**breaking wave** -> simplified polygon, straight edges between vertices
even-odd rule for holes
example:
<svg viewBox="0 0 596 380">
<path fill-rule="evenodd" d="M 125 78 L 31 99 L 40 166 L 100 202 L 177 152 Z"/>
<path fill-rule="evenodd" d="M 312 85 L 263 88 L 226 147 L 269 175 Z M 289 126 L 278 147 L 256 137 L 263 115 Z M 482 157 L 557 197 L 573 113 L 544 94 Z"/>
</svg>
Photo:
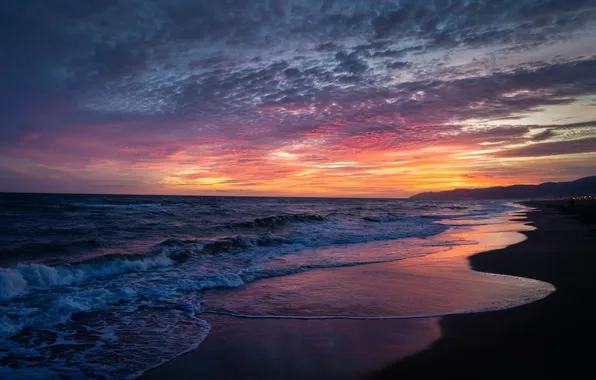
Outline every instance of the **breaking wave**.
<svg viewBox="0 0 596 380">
<path fill-rule="evenodd" d="M 322 222 L 326 220 L 326 218 L 320 215 L 314 214 L 290 214 L 286 215 L 278 215 L 261 218 L 257 218 L 251 221 L 234 223 L 229 227 L 238 228 L 250 228 L 267 227 L 271 228 L 285 225 L 289 223 L 303 223 Z"/>
<path fill-rule="evenodd" d="M 268 235 L 264 236 L 236 236 L 207 240 L 171 238 L 153 246 L 145 255 L 109 255 L 83 262 L 52 266 L 37 263 L 22 264 L 9 268 L 0 268 L 0 300 L 7 300 L 24 295 L 30 291 L 47 289 L 66 286 L 82 282 L 92 278 L 108 277 L 133 272 L 141 272 L 161 267 L 167 267 L 194 257 L 204 255 L 237 254 L 253 250 L 255 255 L 264 257 L 278 255 L 301 250 L 306 248 L 321 247 L 339 244 L 352 244 L 372 241 L 412 237 L 421 237 L 433 235 L 443 231 L 448 227 L 429 223 L 425 224 L 413 223 L 400 225 L 395 228 L 354 231 L 336 223 L 316 230 L 305 231 L 301 236 L 288 237 Z M 300 220 L 320 220 L 312 216 L 301 216 Z M 338 230 L 334 233 L 326 231 L 334 228 Z M 291 219 L 298 220 L 295 214 Z"/>
<path fill-rule="evenodd" d="M 173 259 L 164 255 L 137 260 L 122 259 L 102 260 L 97 263 L 82 264 L 59 266 L 50 266 L 42 264 L 20 264 L 12 268 L 0 268 L 0 300 L 6 300 L 25 295 L 28 291 L 43 290 L 76 284 L 92 278 L 112 276 L 135 271 L 144 271 L 154 268 L 168 266 L 174 263 Z"/>
</svg>

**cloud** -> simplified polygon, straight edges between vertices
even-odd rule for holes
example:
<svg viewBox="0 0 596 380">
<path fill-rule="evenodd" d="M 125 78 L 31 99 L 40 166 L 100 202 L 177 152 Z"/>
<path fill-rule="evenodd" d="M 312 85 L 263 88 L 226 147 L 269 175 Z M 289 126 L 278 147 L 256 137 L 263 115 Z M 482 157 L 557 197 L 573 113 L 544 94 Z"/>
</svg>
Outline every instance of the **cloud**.
<svg viewBox="0 0 596 380">
<path fill-rule="evenodd" d="M 570 154 L 589 153 L 596 152 L 596 138 L 590 138 L 581 140 L 540 143 L 519 148 L 507 150 L 496 154 L 501 157 L 527 157 L 563 155 Z"/>
<path fill-rule="evenodd" d="M 73 167 L 129 166 L 144 170 L 150 179 L 178 165 L 207 164 L 223 179 L 241 166 L 263 165 L 267 170 L 254 170 L 254 179 L 272 173 L 281 177 L 307 170 L 297 162 L 289 170 L 287 161 L 268 163 L 272 151 L 292 152 L 304 165 L 316 162 L 337 162 L 340 154 L 359 156 L 379 163 L 386 152 L 447 144 L 459 144 L 540 142 L 540 149 L 561 149 L 551 141 L 565 137 L 562 131 L 594 128 L 594 124 L 581 122 L 558 125 L 548 121 L 534 125 L 469 131 L 470 124 L 485 126 L 490 120 L 517 120 L 537 114 L 546 107 L 569 105 L 596 94 L 596 53 L 592 43 L 596 37 L 596 4 L 586 0 L 425 1 L 267 0 L 218 2 L 182 0 L 26 1 L 0 3 L 0 80 L 0 156 Z"/>
<path fill-rule="evenodd" d="M 532 140 L 536 141 L 540 141 L 548 139 L 554 136 L 554 134 L 552 130 L 548 129 L 533 136 L 532 135 Z"/>
</svg>

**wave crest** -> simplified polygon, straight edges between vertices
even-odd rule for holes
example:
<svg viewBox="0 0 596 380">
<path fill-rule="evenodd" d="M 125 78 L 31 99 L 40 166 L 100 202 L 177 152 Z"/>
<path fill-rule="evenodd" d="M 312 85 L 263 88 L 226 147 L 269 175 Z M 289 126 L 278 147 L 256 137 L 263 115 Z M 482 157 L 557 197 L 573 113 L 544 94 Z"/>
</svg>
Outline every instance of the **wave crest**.
<svg viewBox="0 0 596 380">
<path fill-rule="evenodd" d="M 20 264 L 15 267 L 0 269 L 0 300 L 6 300 L 25 295 L 30 289 L 47 289 L 62 286 L 66 286 L 84 281 L 90 278 L 111 276 L 134 271 L 144 271 L 152 268 L 168 266 L 174 263 L 173 259 L 164 255 L 136 260 L 122 259 L 103 260 L 94 262 L 69 265 L 50 266 L 42 264 Z"/>
<path fill-rule="evenodd" d="M 277 215 L 261 218 L 257 218 L 251 221 L 245 222 L 234 223 L 230 226 L 238 228 L 247 228 L 270 227 L 275 227 L 282 226 L 289 223 L 304 223 L 321 222 L 326 221 L 326 218 L 320 215 L 314 214 L 285 214 L 281 215 Z"/>
</svg>

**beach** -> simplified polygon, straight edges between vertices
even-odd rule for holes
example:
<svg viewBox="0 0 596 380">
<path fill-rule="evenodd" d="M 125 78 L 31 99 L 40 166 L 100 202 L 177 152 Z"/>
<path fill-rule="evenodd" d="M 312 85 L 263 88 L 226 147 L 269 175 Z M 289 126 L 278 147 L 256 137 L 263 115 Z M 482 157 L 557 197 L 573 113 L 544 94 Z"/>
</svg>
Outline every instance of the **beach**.
<svg viewBox="0 0 596 380">
<path fill-rule="evenodd" d="M 545 299 L 514 308 L 493 312 L 443 317 L 439 322 L 441 329 L 441 338 L 425 351 L 399 361 L 371 375 L 371 379 L 429 378 L 434 375 L 444 378 L 581 378 L 593 371 L 592 347 L 596 331 L 593 320 L 592 307 L 595 292 L 596 238 L 594 231 L 594 201 L 577 201 L 573 208 L 566 201 L 536 201 L 525 204 L 538 210 L 528 213 L 529 219 L 538 230 L 525 232 L 529 240 L 503 249 L 481 253 L 469 258 L 473 270 L 514 275 L 546 281 L 556 286 L 557 290 Z"/>
<path fill-rule="evenodd" d="M 442 335 L 437 321 L 441 316 L 509 308 L 548 296 L 555 288 L 542 281 L 471 271 L 467 257 L 476 253 L 505 247 L 524 241 L 523 231 L 534 229 L 523 221 L 524 208 L 511 203 L 490 201 L 443 202 L 387 199 L 265 198 L 38 194 L 6 194 L 0 196 L 0 218 L 6 227 L 0 234 L 0 316 L 0 378 L 134 378 L 144 375 L 219 378 L 310 378 L 314 377 L 359 378 L 423 350 Z"/>
<path fill-rule="evenodd" d="M 471 270 L 468 261 L 472 254 L 473 269 L 477 269 L 477 261 L 496 252 L 505 256 L 505 264 L 520 252 L 531 251 L 535 238 L 553 220 L 536 217 L 539 213 L 530 213 L 530 220 L 538 226 L 537 232 L 525 224 L 523 214 L 513 212 L 504 217 L 482 222 L 459 220 L 457 227 L 430 238 L 430 242 L 444 240 L 474 241 L 478 244 L 463 244 L 443 252 L 391 262 L 343 268 L 330 268 L 257 281 L 238 289 L 208 291 L 206 297 L 206 307 L 202 316 L 211 326 L 210 334 L 198 348 L 146 373 L 143 379 L 156 379 L 174 376 L 189 378 L 197 376 L 210 379 L 231 378 L 253 379 L 354 378 L 394 378 L 438 375 L 457 352 L 450 348 L 453 334 L 469 336 L 466 329 L 476 329 L 498 335 L 517 327 L 505 320 L 501 323 L 500 313 L 509 313 L 550 302 L 554 289 L 546 279 L 529 280 L 532 276 L 495 269 L 492 273 L 501 273 L 515 277 L 490 274 Z M 461 357 L 459 364 L 452 362 L 453 377 L 459 377 L 459 365 L 472 369 L 467 357 Z M 491 336 L 474 341 L 482 348 L 492 346 Z M 460 343 L 473 353 L 478 349 L 471 344 Z M 370 244 L 359 249 L 384 249 Z M 461 319 L 460 331 L 450 326 Z M 561 216 L 548 214 L 556 222 Z M 474 378 L 479 374 L 470 370 Z"/>
<path fill-rule="evenodd" d="M 0 378 L 89 377 L 162 379 L 166 377 L 220 379 L 338 379 L 387 378 L 544 376 L 575 371 L 586 365 L 593 330 L 590 324 L 594 238 L 592 227 L 594 205 L 583 200 L 520 205 L 504 202 L 429 202 L 398 200 L 282 199 L 56 196 L 5 202 L 6 216 L 28 221 L 29 229 L 16 229 L 6 237 L 15 259 L 33 257 L 38 261 L 3 267 L 2 298 L 4 339 L 0 351 Z M 81 240 L 68 224 L 58 224 L 66 216 L 88 223 L 84 232 L 96 240 Z M 35 245 L 21 245 L 21 236 L 34 229 L 40 241 Z M 68 263 L 58 261 L 66 250 L 74 260 Z M 120 226 L 118 234 L 108 233 L 110 224 Z M 44 241 L 49 234 L 55 240 L 49 246 Z M 128 256 L 110 254 L 128 250 Z"/>
</svg>

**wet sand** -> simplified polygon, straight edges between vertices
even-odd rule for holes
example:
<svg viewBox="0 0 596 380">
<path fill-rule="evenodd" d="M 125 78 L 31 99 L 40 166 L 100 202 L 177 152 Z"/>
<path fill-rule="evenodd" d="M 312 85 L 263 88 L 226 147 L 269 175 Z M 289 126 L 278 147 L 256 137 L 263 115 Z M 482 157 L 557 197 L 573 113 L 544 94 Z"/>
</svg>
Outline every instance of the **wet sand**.
<svg viewBox="0 0 596 380">
<path fill-rule="evenodd" d="M 467 258 L 478 252 L 502 248 L 522 241 L 526 238 L 519 232 L 533 229 L 518 222 L 501 219 L 490 225 L 462 226 L 428 239 L 429 244 L 446 240 L 475 241 L 479 244 L 456 246 L 442 253 L 392 262 L 343 268 L 320 269 L 294 275 L 260 280 L 237 289 L 212 291 L 207 294 L 206 302 L 207 310 L 233 312 L 243 318 L 214 314 L 201 314 L 213 326 L 208 336 L 197 349 L 147 373 L 142 378 L 194 378 L 221 379 L 225 378 L 248 379 L 360 378 L 389 365 L 395 360 L 408 357 L 427 348 L 442 335 L 438 318 L 424 316 L 498 309 L 545 297 L 554 289 L 550 285 L 526 279 L 480 273 L 470 270 Z M 391 249 L 385 244 L 368 244 L 345 249 Z M 334 316 L 351 317 L 356 319 L 320 319 Z M 254 319 L 263 316 L 289 318 L 285 319 Z M 383 374 L 392 377 L 391 369 Z M 424 318 L 400 319 L 404 317 L 420 317 Z"/>
<path fill-rule="evenodd" d="M 572 207 L 565 201 L 528 202 L 527 205 L 537 207 L 538 211 L 529 213 L 529 218 L 538 230 L 526 232 L 528 240 L 504 249 L 481 253 L 470 258 L 471 266 L 476 270 L 534 278 L 554 284 L 557 290 L 545 299 L 515 308 L 492 312 L 443 317 L 440 321 L 442 336 L 429 349 L 397 362 L 371 375 L 371 379 L 472 378 L 517 379 L 584 378 L 593 376 L 593 349 L 596 327 L 592 311 L 596 289 L 596 262 L 595 201 L 580 201 Z"/>
</svg>

